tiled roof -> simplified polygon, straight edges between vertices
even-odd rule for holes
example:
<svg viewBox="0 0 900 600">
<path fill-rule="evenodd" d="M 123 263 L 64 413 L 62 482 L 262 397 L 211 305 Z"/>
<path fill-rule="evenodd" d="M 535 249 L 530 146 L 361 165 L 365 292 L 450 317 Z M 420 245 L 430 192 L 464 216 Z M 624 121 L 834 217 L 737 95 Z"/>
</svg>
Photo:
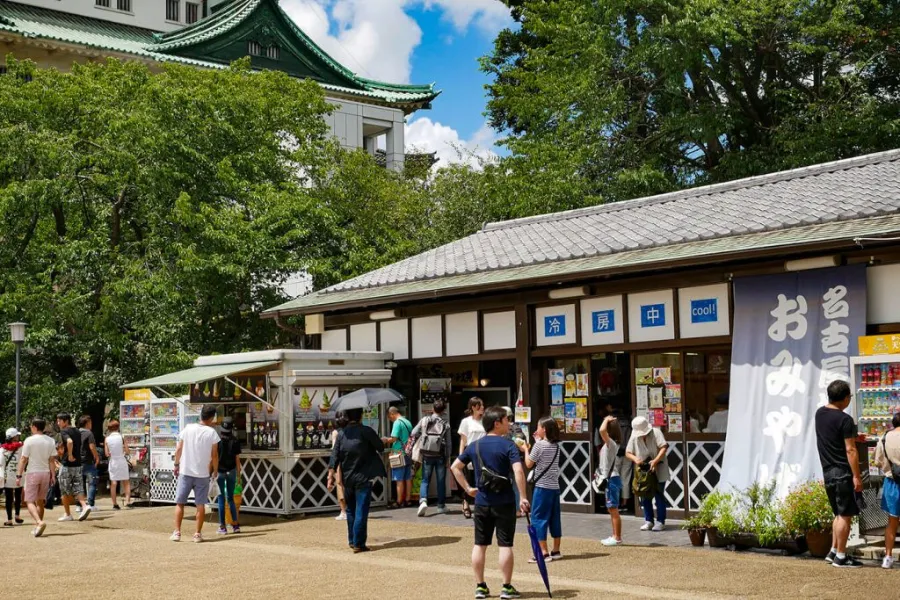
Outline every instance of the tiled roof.
<svg viewBox="0 0 900 600">
<path fill-rule="evenodd" d="M 174 62 L 213 69 L 226 68 L 225 64 L 176 55 L 174 51 L 224 35 L 244 20 L 264 2 L 273 0 L 235 0 L 211 16 L 187 27 L 165 34 L 157 34 L 145 29 L 67 13 L 0 0 L 0 32 L 6 31 L 26 37 L 51 40 L 163 62 Z M 284 14 L 275 2 L 277 8 L 302 44 L 329 66 L 347 79 L 349 86 L 321 83 L 323 89 L 344 96 L 365 98 L 393 105 L 427 103 L 441 93 L 434 89 L 434 84 L 416 85 L 401 85 L 379 82 L 356 76 L 323 51 Z"/>
<path fill-rule="evenodd" d="M 649 266 L 687 258 L 729 255 L 753 250 L 900 231 L 900 149 L 835 162 L 645 198 L 491 224 L 475 234 L 276 307 L 272 311 L 299 310 L 305 307 L 332 306 L 367 298 L 384 300 L 410 294 L 505 282 L 520 282 L 557 274 L 611 270 L 633 264 Z"/>
</svg>

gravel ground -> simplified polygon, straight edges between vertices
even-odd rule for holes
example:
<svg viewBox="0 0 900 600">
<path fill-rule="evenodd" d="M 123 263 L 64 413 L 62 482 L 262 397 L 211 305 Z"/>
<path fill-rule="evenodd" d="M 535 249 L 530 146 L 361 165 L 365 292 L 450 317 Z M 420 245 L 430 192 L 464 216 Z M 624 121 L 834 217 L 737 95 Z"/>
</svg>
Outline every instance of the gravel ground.
<svg viewBox="0 0 900 600">
<path fill-rule="evenodd" d="M 472 537 L 468 526 L 435 525 L 431 518 L 412 523 L 390 518 L 387 513 L 373 513 L 369 527 L 371 553 L 354 555 L 347 548 L 346 525 L 330 516 L 285 520 L 246 516 L 241 535 L 216 536 L 213 513 L 205 526 L 206 542 L 200 545 L 189 542 L 194 522 L 186 519 L 182 543 L 168 542 L 173 508 L 159 507 L 116 512 L 102 510 L 83 523 L 57 523 L 61 510 L 49 511 L 46 537 L 32 540 L 28 525 L 0 531 L 4 549 L 21 555 L 14 561 L 8 555 L 4 591 L 9 597 L 35 598 L 45 596 L 48 576 L 56 578 L 62 586 L 91 587 L 90 598 L 110 598 L 163 596 L 169 599 L 239 596 L 246 598 L 293 597 L 323 599 L 416 597 L 471 598 L 473 585 L 469 562 Z M 898 574 L 872 567 L 856 570 L 839 570 L 816 560 L 683 548 L 636 546 L 603 548 L 596 540 L 570 538 L 564 539 L 564 560 L 549 565 L 555 598 L 595 599 L 614 595 L 619 598 L 698 599 L 713 598 L 800 598 L 895 597 Z M 516 537 L 516 574 L 513 581 L 526 598 L 546 597 L 535 566 L 526 563 L 531 551 L 526 535 Z M 488 552 L 488 582 L 497 597 L 500 584 L 496 547 Z"/>
</svg>

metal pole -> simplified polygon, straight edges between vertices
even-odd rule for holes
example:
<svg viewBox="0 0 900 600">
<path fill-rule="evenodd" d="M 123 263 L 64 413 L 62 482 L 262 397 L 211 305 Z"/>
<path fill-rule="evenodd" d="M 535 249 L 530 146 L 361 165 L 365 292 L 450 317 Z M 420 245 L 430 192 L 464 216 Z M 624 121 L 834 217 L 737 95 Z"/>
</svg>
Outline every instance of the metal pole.
<svg viewBox="0 0 900 600">
<path fill-rule="evenodd" d="M 15 375 L 16 379 L 16 385 L 15 392 L 16 396 L 15 405 L 15 427 L 20 430 L 20 416 L 21 402 L 20 379 L 20 356 L 21 342 L 15 343 L 16 349 L 16 371 Z"/>
</svg>

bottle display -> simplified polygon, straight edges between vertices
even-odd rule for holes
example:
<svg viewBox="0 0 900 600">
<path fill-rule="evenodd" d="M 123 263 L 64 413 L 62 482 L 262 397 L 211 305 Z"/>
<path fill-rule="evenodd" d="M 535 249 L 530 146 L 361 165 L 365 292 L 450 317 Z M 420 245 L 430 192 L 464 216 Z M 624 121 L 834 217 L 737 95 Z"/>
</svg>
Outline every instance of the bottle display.
<svg viewBox="0 0 900 600">
<path fill-rule="evenodd" d="M 855 399 L 857 407 L 858 427 L 859 432 L 869 437 L 880 437 L 892 428 L 891 422 L 894 415 L 900 412 L 900 363 L 882 363 L 878 364 L 860 365 L 856 371 L 859 388 L 856 390 Z"/>
</svg>

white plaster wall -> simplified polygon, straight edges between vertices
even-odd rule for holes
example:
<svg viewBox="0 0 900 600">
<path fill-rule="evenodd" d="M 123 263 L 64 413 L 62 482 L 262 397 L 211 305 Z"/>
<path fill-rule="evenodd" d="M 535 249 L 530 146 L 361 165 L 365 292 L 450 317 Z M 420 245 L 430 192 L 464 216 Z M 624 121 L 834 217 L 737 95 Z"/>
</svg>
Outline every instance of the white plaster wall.
<svg viewBox="0 0 900 600">
<path fill-rule="evenodd" d="M 180 14 L 181 22 L 177 23 L 166 21 L 166 0 L 131 0 L 131 12 L 124 12 L 116 10 L 117 0 L 110 0 L 110 9 L 95 6 L 97 0 L 13 0 L 17 3 L 51 9 L 58 11 L 140 27 L 162 32 L 169 31 L 183 26 L 186 0 L 181 0 Z M 211 7 L 225 0 L 214 0 L 208 4 Z M 190 0 L 200 5 L 200 0 Z"/>
</svg>

